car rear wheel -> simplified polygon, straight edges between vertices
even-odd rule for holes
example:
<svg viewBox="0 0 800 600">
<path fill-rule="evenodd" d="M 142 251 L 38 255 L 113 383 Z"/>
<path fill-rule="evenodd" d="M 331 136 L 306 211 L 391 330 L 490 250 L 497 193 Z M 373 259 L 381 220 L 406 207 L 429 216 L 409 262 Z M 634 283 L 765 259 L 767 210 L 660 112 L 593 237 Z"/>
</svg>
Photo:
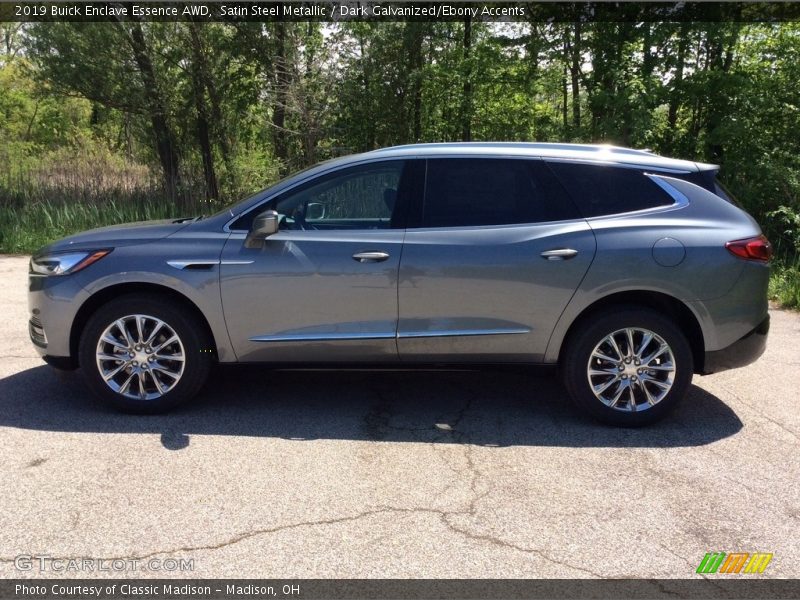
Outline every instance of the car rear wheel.
<svg viewBox="0 0 800 600">
<path fill-rule="evenodd" d="M 84 329 L 79 346 L 80 363 L 86 382 L 93 392 L 117 408 L 128 412 L 147 413 L 163 412 L 188 399 L 197 393 L 207 378 L 213 355 L 204 330 L 191 321 L 181 306 L 167 298 L 154 295 L 136 294 L 119 297 L 101 307 L 89 320 Z"/>
<path fill-rule="evenodd" d="M 685 394 L 691 382 L 693 369 L 692 352 L 686 337 L 671 320 L 650 309 L 633 307 L 616 307 L 597 314 L 583 324 L 569 340 L 565 349 L 562 366 L 564 384 L 576 405 L 594 418 L 609 424 L 623 426 L 640 426 L 656 422 L 674 409 Z"/>
</svg>

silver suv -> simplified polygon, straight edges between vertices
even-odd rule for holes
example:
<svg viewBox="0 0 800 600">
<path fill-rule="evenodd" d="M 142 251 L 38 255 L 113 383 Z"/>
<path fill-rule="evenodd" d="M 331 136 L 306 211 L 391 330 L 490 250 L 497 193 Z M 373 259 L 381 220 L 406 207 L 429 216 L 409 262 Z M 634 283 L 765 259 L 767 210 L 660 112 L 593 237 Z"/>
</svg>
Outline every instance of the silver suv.
<svg viewBox="0 0 800 600">
<path fill-rule="evenodd" d="M 767 287 L 771 248 L 756 222 L 733 202 L 715 180 L 716 166 L 660 157 L 649 152 L 605 146 L 519 143 L 411 144 L 325 162 L 301 172 L 214 216 L 107 227 L 68 237 L 39 250 L 30 261 L 30 338 L 48 363 L 60 368 L 82 368 L 88 387 L 115 406 L 133 412 L 163 411 L 199 392 L 213 363 L 265 363 L 277 367 L 354 366 L 390 367 L 531 364 L 558 366 L 566 388 L 580 410 L 610 424 L 643 425 L 665 416 L 685 394 L 695 372 L 703 374 L 752 363 L 764 350 L 768 328 Z"/>
</svg>

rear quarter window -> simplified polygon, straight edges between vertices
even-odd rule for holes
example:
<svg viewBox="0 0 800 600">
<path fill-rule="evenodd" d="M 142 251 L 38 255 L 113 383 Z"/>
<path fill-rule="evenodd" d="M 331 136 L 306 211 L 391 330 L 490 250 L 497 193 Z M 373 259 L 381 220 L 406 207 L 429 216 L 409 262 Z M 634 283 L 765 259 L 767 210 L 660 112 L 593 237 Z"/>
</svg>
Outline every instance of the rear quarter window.
<svg viewBox="0 0 800 600">
<path fill-rule="evenodd" d="M 675 204 L 675 200 L 664 190 L 641 171 L 629 168 L 599 165 L 592 165 L 563 162 L 549 162 L 548 165 L 570 195 L 585 218 L 625 213 Z"/>
</svg>

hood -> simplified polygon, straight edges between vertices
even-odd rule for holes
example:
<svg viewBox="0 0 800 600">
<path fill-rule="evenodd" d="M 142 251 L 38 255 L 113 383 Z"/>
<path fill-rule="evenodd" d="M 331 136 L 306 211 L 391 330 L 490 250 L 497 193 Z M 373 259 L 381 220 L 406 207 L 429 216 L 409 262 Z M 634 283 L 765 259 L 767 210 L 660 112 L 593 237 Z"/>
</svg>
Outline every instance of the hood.
<svg viewBox="0 0 800 600">
<path fill-rule="evenodd" d="M 166 237 L 186 227 L 194 219 L 167 219 L 114 225 L 93 229 L 66 237 L 56 241 L 40 249 L 36 254 L 41 254 L 47 252 L 91 249 L 115 247 L 152 242 Z"/>
</svg>

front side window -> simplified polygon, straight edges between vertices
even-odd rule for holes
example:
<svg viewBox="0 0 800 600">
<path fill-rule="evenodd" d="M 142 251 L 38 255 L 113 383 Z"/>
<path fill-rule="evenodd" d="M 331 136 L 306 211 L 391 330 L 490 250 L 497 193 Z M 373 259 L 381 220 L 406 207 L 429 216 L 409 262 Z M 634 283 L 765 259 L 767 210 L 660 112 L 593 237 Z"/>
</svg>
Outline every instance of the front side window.
<svg viewBox="0 0 800 600">
<path fill-rule="evenodd" d="M 324 175 L 285 193 L 270 202 L 252 210 L 234 223 L 231 229 L 248 230 L 256 214 L 268 209 L 276 210 L 280 215 L 280 230 L 295 230 L 388 229 L 393 225 L 392 218 L 396 211 L 398 192 L 405 162 L 400 160 L 396 160 L 355 166 Z"/>
<path fill-rule="evenodd" d="M 421 222 L 423 227 L 483 226 L 534 223 L 572 219 L 578 216 L 575 209 L 555 179 L 538 160 L 449 158 L 428 160 L 424 203 Z"/>
<path fill-rule="evenodd" d="M 277 201 L 275 209 L 282 217 L 282 226 L 286 229 L 317 230 L 356 229 L 378 229 L 389 228 L 394 211 L 403 168 L 403 161 L 390 161 L 385 163 L 365 165 L 343 170 L 321 180 L 310 184 L 297 191 L 290 191 Z"/>
</svg>

